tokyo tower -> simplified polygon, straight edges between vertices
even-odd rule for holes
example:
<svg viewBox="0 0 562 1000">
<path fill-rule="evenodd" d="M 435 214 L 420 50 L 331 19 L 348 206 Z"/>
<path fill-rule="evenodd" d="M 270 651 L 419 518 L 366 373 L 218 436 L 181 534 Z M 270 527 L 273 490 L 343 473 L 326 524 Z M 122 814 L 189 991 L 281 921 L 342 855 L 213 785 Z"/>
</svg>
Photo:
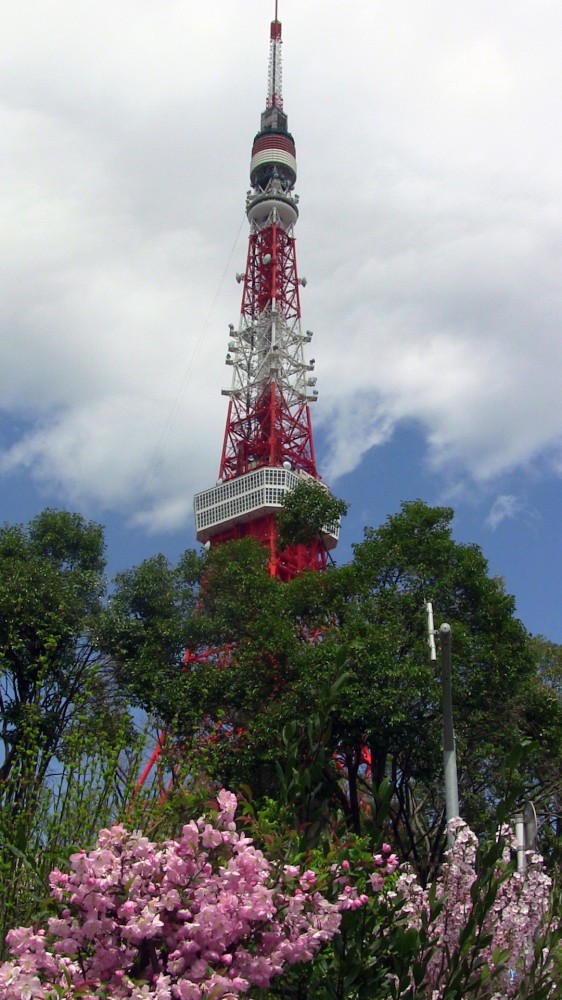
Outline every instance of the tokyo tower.
<svg viewBox="0 0 562 1000">
<path fill-rule="evenodd" d="M 269 573 L 286 582 L 305 569 L 321 570 L 326 567 L 328 554 L 338 543 L 339 523 L 325 527 L 320 537 L 310 542 L 279 549 L 276 520 L 286 496 L 303 481 L 326 489 L 316 470 L 310 406 L 318 397 L 313 359 L 305 361 L 304 350 L 312 338 L 312 333 L 301 329 L 300 289 L 307 281 L 298 277 L 294 231 L 298 216 L 298 197 L 293 191 L 296 180 L 295 142 L 289 131 L 282 98 L 281 27 L 275 2 L 275 18 L 271 23 L 267 98 L 259 129 L 253 143 L 250 167 L 251 190 L 247 193 L 246 212 L 251 227 L 245 273 L 235 276 L 243 286 L 240 320 L 237 331 L 231 324 L 226 365 L 232 368 L 231 387 L 222 391 L 229 401 L 218 480 L 213 487 L 196 494 L 194 501 L 197 539 L 204 544 L 214 545 L 246 537 L 256 538 L 268 551 Z M 186 651 L 183 664 L 187 667 L 230 655 L 227 650 L 201 649 Z M 141 788 L 162 757 L 168 735 L 163 732 L 136 786 Z"/>
<path fill-rule="evenodd" d="M 266 107 L 261 116 L 260 130 L 253 141 L 250 168 L 251 190 L 247 193 L 246 209 L 250 230 L 246 269 L 235 277 L 243 287 L 240 318 L 237 330 L 231 324 L 226 365 L 232 368 L 231 387 L 222 391 L 229 399 L 227 419 L 217 484 L 194 497 L 197 540 L 212 545 L 247 536 L 256 538 L 269 552 L 269 573 L 287 581 L 304 569 L 320 570 L 326 567 L 327 552 L 337 545 L 339 526 L 329 526 L 317 540 L 280 550 L 277 541 L 276 519 L 285 498 L 303 480 L 323 486 L 316 468 L 310 409 L 317 396 L 314 360 L 305 360 L 305 350 L 313 335 L 301 329 L 300 289 L 307 281 L 298 277 L 294 228 L 298 218 L 298 196 L 293 192 L 297 176 L 295 146 L 282 100 L 282 31 L 275 2 L 275 17 L 271 23 Z"/>
</svg>

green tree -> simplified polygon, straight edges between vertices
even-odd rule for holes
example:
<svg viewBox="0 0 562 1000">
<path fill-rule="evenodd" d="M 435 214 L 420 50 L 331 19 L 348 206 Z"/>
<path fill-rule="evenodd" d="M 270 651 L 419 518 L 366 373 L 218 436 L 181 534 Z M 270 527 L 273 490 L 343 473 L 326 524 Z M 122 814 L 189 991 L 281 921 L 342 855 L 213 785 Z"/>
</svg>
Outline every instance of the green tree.
<svg viewBox="0 0 562 1000">
<path fill-rule="evenodd" d="M 530 646 L 535 662 L 535 673 L 520 707 L 527 731 L 532 741 L 528 754 L 522 785 L 522 797 L 532 801 L 539 817 L 541 834 L 541 849 L 551 862 L 562 864 L 562 647 L 541 636 L 533 636 L 530 640 Z"/>
<path fill-rule="evenodd" d="M 117 674 L 135 702 L 181 743 L 183 760 L 192 746 L 199 771 L 206 766 L 210 775 L 228 785 L 256 779 L 256 734 L 248 724 L 251 714 L 259 729 L 269 729 L 266 738 L 270 747 L 271 726 L 279 736 L 287 715 L 277 720 L 279 705 L 275 696 L 276 681 L 290 661 L 289 650 L 295 646 L 294 626 L 285 607 L 283 585 L 269 575 L 265 550 L 250 538 L 214 548 L 205 559 L 188 550 L 174 568 L 161 555 L 118 577 L 112 600 L 100 632 L 103 647 L 115 663 Z M 268 770 L 264 759 L 258 792 L 269 789 L 275 767 L 274 749 Z M 184 662 L 186 649 L 193 656 L 188 667 Z M 268 708 L 276 719 L 268 720 Z"/>
<path fill-rule="evenodd" d="M 441 694 L 438 664 L 429 662 L 424 603 L 432 600 L 438 622 L 447 620 L 453 629 L 455 713 L 463 816 L 480 832 L 502 790 L 502 766 L 514 741 L 533 732 L 529 720 L 545 710 L 545 691 L 525 629 L 514 616 L 514 601 L 490 575 L 479 547 L 457 543 L 452 536 L 453 510 L 410 502 L 378 529 L 367 529 L 349 565 L 319 573 L 308 572 L 285 584 L 268 575 L 264 552 L 250 539 L 212 548 L 200 570 L 205 582 L 199 590 L 193 572 L 188 581 L 172 567 L 147 563 L 132 572 L 114 598 L 123 615 L 122 632 L 136 631 L 138 647 L 120 660 L 120 673 L 148 712 L 156 709 L 163 722 L 211 778 L 232 787 L 251 786 L 257 796 L 278 794 L 278 764 L 284 726 L 293 721 L 301 747 L 302 767 L 307 767 L 307 721 L 313 717 L 322 694 L 333 686 L 346 653 L 346 680 L 339 690 L 330 728 L 331 752 L 325 759 L 323 793 L 333 816 L 344 815 L 349 828 L 360 834 L 369 808 L 376 811 L 384 782 L 391 784 L 389 819 L 401 856 L 410 859 L 425 878 L 434 873 L 443 845 Z M 172 644 L 153 643 L 162 626 L 158 601 L 139 612 L 128 600 L 147 574 L 171 609 Z M 186 668 L 182 666 L 181 649 L 195 652 Z"/>
<path fill-rule="evenodd" d="M 46 510 L 33 519 L 27 527 L 6 525 L 0 528 L 0 866 L 4 889 L 3 923 L 10 922 L 10 913 L 17 911 L 28 885 L 25 873 L 30 871 L 29 849 L 32 844 L 34 859 L 42 845 L 36 818 L 53 814 L 45 804 L 58 798 L 69 755 L 77 762 L 77 747 L 86 748 L 88 739 L 106 747 L 120 748 L 131 738 L 132 729 L 123 694 L 117 687 L 110 662 L 100 654 L 94 638 L 96 624 L 102 612 L 105 589 L 103 532 L 100 526 L 69 512 Z"/>
<path fill-rule="evenodd" d="M 100 647 L 111 662 L 118 682 L 125 687 L 132 702 L 143 709 L 164 726 L 172 724 L 178 702 L 178 693 L 185 651 L 189 645 L 191 620 L 199 595 L 201 577 L 205 560 L 193 551 L 187 550 L 174 568 L 162 554 L 151 557 L 137 567 L 117 575 L 110 601 L 96 623 L 96 637 Z"/>
<path fill-rule="evenodd" d="M 95 678 L 99 681 L 102 664 L 92 639 L 93 624 L 101 609 L 104 590 L 103 532 L 98 525 L 87 523 L 77 514 L 47 510 L 31 521 L 28 527 L 4 525 L 0 530 L 0 691 L 2 762 L 0 768 L 0 781 L 18 799 L 29 781 L 41 783 L 52 759 L 58 752 L 79 708 L 83 711 L 89 682 Z"/>
<path fill-rule="evenodd" d="M 424 607 L 431 599 L 438 622 L 450 622 L 453 638 L 454 703 L 462 813 L 478 830 L 501 791 L 501 766 L 522 729 L 521 702 L 526 699 L 534 668 L 526 631 L 514 615 L 514 601 L 488 574 L 486 562 L 478 546 L 456 543 L 452 536 L 453 511 L 449 508 L 431 508 L 420 501 L 403 504 L 401 511 L 376 530 L 368 529 L 354 553 L 353 596 L 341 621 L 345 632 L 355 637 L 357 685 L 355 697 L 361 705 L 362 736 L 370 751 L 374 786 L 386 775 L 394 788 L 393 826 L 396 845 L 423 870 L 432 871 L 437 860 L 443 821 L 441 703 L 439 667 L 429 661 Z M 353 746 L 353 729 L 339 734 Z M 358 722 L 350 704 L 349 722 Z"/>
<path fill-rule="evenodd" d="M 348 503 L 333 496 L 323 483 L 313 480 L 300 482 L 284 499 L 283 506 L 278 518 L 278 535 L 281 548 L 292 545 L 306 544 L 315 539 L 322 540 L 326 532 L 334 529 L 348 510 Z"/>
</svg>

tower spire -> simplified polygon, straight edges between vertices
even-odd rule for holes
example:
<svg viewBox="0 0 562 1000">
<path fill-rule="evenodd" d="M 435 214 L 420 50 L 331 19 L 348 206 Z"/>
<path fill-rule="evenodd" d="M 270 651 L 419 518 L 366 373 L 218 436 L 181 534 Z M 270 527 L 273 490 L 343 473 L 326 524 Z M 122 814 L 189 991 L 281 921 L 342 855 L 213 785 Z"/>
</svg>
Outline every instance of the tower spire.
<svg viewBox="0 0 562 1000">
<path fill-rule="evenodd" d="M 237 330 L 231 323 L 226 363 L 232 370 L 231 386 L 222 393 L 230 399 L 217 485 L 195 496 L 197 539 L 214 544 L 246 536 L 256 537 L 269 550 L 271 574 L 288 580 L 302 569 L 324 569 L 328 550 L 337 544 L 338 526 L 332 526 L 312 543 L 278 551 L 276 519 L 285 498 L 303 479 L 321 484 L 316 467 L 310 409 L 317 396 L 314 360 L 305 360 L 304 351 L 313 334 L 301 330 L 300 290 L 307 281 L 298 277 L 294 228 L 298 218 L 298 198 L 293 192 L 297 174 L 295 145 L 283 107 L 281 83 L 281 29 L 277 1 L 270 32 L 268 93 L 260 129 L 253 142 L 250 169 L 251 190 L 247 194 L 246 209 L 250 230 L 246 270 L 235 277 L 243 286 L 241 312 Z"/>
<path fill-rule="evenodd" d="M 266 105 L 267 109 L 275 107 L 282 111 L 283 107 L 282 90 L 282 28 L 281 23 L 278 19 L 278 9 L 276 1 L 275 6 L 275 16 L 270 28 L 270 48 L 268 74 L 268 91 Z"/>
</svg>

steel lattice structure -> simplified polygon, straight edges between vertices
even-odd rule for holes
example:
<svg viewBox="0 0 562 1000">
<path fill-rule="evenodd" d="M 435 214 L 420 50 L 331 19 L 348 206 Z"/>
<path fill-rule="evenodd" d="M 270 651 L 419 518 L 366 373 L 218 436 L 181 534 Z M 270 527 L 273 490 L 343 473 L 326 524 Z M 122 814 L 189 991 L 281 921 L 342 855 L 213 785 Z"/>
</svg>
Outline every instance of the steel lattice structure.
<svg viewBox="0 0 562 1000">
<path fill-rule="evenodd" d="M 300 288 L 307 283 L 298 277 L 294 228 L 298 218 L 298 196 L 293 192 L 297 174 L 294 138 L 289 132 L 282 97 L 281 24 L 276 15 L 271 24 L 267 98 L 260 129 L 253 142 L 250 170 L 251 189 L 247 196 L 246 209 L 250 231 L 246 270 L 236 278 L 244 285 L 238 329 L 231 325 L 226 363 L 232 370 L 231 386 L 222 393 L 230 398 L 217 485 L 195 496 L 197 539 L 214 545 L 234 538 L 254 536 L 269 550 L 270 573 L 287 580 L 303 569 L 324 569 L 328 551 L 337 544 L 338 528 L 327 529 L 321 539 L 278 552 L 276 519 L 285 495 L 303 479 L 320 483 L 314 451 L 310 406 L 317 398 L 314 360 L 306 360 L 304 352 L 313 335 L 301 328 Z"/>
</svg>

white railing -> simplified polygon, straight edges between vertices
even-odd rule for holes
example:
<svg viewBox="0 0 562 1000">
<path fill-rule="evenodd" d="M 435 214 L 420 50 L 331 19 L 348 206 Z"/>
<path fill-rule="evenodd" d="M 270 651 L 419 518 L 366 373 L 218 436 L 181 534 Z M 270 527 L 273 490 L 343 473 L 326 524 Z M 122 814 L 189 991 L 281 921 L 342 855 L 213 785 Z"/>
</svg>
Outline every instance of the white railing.
<svg viewBox="0 0 562 1000">
<path fill-rule="evenodd" d="M 251 521 L 265 514 L 280 510 L 286 495 L 294 490 L 299 483 L 306 479 L 316 482 L 311 476 L 279 467 L 260 467 L 260 468 L 196 494 L 194 498 L 194 505 L 197 539 L 202 542 L 210 540 L 213 536 L 237 523 Z M 339 523 L 328 527 L 323 533 L 324 542 L 329 549 L 336 546 L 339 535 Z"/>
</svg>

